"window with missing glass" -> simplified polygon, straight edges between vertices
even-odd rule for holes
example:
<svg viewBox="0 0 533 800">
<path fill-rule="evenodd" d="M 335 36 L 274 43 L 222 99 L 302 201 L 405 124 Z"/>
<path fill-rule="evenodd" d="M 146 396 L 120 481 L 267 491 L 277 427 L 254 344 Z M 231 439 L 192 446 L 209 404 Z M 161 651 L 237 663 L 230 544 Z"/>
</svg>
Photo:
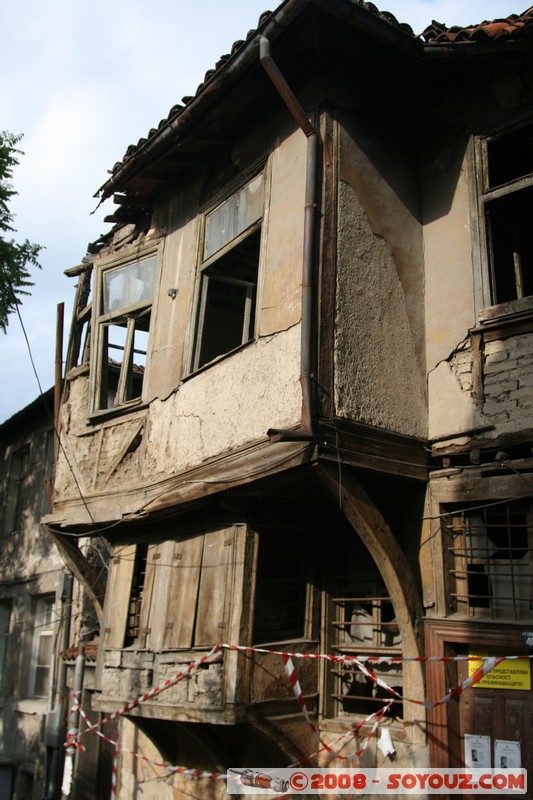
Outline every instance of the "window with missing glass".
<svg viewBox="0 0 533 800">
<path fill-rule="evenodd" d="M 263 198 L 264 186 L 263 174 L 260 174 L 210 212 L 204 216 L 204 235 L 200 268 L 199 294 L 192 369 L 196 370 L 220 356 L 232 351 L 254 338 L 257 288 L 260 256 L 261 227 L 264 202 Z"/>
<path fill-rule="evenodd" d="M 481 179 L 482 183 L 481 198 L 490 284 L 490 301 L 492 305 L 516 301 L 533 296 L 533 230 L 531 223 L 533 208 L 533 125 L 526 125 L 519 128 L 481 139 Z"/>
<path fill-rule="evenodd" d="M 303 638 L 308 632 L 308 598 L 309 564 L 303 547 L 301 533 L 284 530 L 264 530 L 260 533 L 257 566 L 253 640 L 257 644 Z"/>
<path fill-rule="evenodd" d="M 95 411 L 115 408 L 142 398 L 148 346 L 151 312 L 157 273 L 157 256 L 154 254 L 129 263 L 103 269 L 100 274 L 99 299 L 99 313 L 97 317 L 97 353 L 95 363 L 94 388 L 95 396 L 94 407 Z"/>
<path fill-rule="evenodd" d="M 369 657 L 393 658 L 402 656 L 402 643 L 394 607 L 376 567 L 368 560 L 367 569 L 352 569 L 349 575 L 343 575 L 341 569 L 336 579 L 339 594 L 331 599 L 332 618 L 331 622 L 332 630 L 330 634 L 333 645 L 333 651 L 336 655 L 348 657 L 346 661 L 340 661 L 331 668 L 331 695 L 335 715 L 354 714 L 370 714 L 382 708 L 392 696 L 367 676 L 349 658 L 354 657 L 364 660 Z M 372 663 L 371 668 L 375 676 L 401 695 L 403 683 L 401 663 L 385 660 Z M 395 701 L 387 711 L 388 715 L 401 716 L 402 701 Z"/>
<path fill-rule="evenodd" d="M 533 505 L 530 499 L 520 499 L 501 503 L 472 504 L 472 508 L 449 509 L 443 518 L 445 547 L 447 556 L 450 600 L 452 610 L 468 616 L 495 619 L 507 618 L 512 620 L 529 619 L 533 616 Z"/>
</svg>

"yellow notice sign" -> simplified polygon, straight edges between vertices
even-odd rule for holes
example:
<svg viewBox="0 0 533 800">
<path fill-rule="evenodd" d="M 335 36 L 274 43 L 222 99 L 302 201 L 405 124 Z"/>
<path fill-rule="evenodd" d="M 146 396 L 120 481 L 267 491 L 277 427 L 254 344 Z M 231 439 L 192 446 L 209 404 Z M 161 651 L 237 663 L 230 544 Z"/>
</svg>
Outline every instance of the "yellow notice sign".
<svg viewBox="0 0 533 800">
<path fill-rule="evenodd" d="M 529 657 L 524 659 L 506 660 L 501 662 L 472 687 L 506 690 L 520 690 L 529 691 L 531 687 L 531 665 Z M 468 653 L 470 658 L 487 657 L 497 657 L 509 655 L 528 655 L 528 651 L 518 649 L 514 650 L 507 648 L 496 648 L 484 649 L 476 648 Z M 483 660 L 473 660 L 468 662 L 468 672 L 469 678 L 483 664 Z"/>
</svg>

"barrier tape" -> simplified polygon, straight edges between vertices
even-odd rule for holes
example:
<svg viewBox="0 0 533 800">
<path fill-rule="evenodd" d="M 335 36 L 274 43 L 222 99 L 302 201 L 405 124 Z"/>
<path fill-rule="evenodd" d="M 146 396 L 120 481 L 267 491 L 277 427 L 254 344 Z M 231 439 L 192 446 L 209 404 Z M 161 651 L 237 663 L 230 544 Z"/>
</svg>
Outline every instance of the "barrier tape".
<svg viewBox="0 0 533 800">
<path fill-rule="evenodd" d="M 399 700 L 423 706 L 427 709 L 432 709 L 455 698 L 467 688 L 474 685 L 492 670 L 499 663 L 504 660 L 516 660 L 533 658 L 533 655 L 492 657 L 474 656 L 439 657 L 379 657 L 379 663 L 422 662 L 438 662 L 481 661 L 485 663 L 460 685 L 439 700 L 431 703 L 403 696 L 378 676 L 364 664 L 374 658 L 372 663 L 376 663 L 378 658 L 370 657 L 362 658 L 346 655 L 336 656 L 328 654 L 299 653 L 269 650 L 258 648 L 228 644 L 223 644 L 219 646 L 224 649 L 275 655 L 285 658 L 320 659 L 331 661 L 335 663 L 351 663 L 358 667 L 366 677 Z"/>
<path fill-rule="evenodd" d="M 331 753 L 333 758 L 351 760 L 363 754 L 370 740 L 375 734 L 383 717 L 394 701 L 392 698 L 380 709 L 361 721 L 329 745 L 322 740 L 318 729 L 308 711 L 295 667 L 292 658 L 329 660 L 335 663 L 353 663 L 367 677 L 396 698 L 431 709 L 454 699 L 477 683 L 503 661 L 508 660 L 529 659 L 533 656 L 511 656 L 489 657 L 476 656 L 434 657 L 358 657 L 346 655 L 336 656 L 328 654 L 296 653 L 229 644 L 218 644 L 185 669 L 126 704 L 122 708 L 103 717 L 98 723 L 92 725 L 81 707 L 78 693 L 73 693 L 74 709 L 78 710 L 87 727 L 83 730 L 73 728 L 68 730 L 65 746 L 67 754 L 72 759 L 76 749 L 84 749 L 79 741 L 80 736 L 92 731 L 116 748 L 113 766 L 113 778 L 116 793 L 116 769 L 118 770 L 118 752 L 125 752 L 173 774 L 181 774 L 187 777 L 225 780 L 227 776 L 221 773 L 213 773 L 175 766 L 154 760 L 130 750 L 120 747 L 119 742 L 109 738 L 99 729 L 106 723 L 120 717 L 174 685 L 183 678 L 189 677 L 203 664 L 213 661 L 215 656 L 223 650 L 257 653 L 280 656 L 297 702 L 308 725 L 317 738 L 321 746 L 317 751 L 290 766 L 299 766 L 325 750 Z M 436 662 L 481 661 L 481 665 L 473 674 L 439 700 L 431 703 L 403 697 L 364 664 L 369 663 Z M 357 739 L 359 730 L 372 720 L 372 727 L 363 746 L 350 755 L 343 755 L 332 746 L 353 734 Z"/>
<path fill-rule="evenodd" d="M 106 723 L 122 716 L 147 701 L 158 695 L 165 690 L 173 686 L 183 678 L 189 676 L 203 664 L 206 663 L 216 655 L 221 649 L 223 645 L 215 645 L 210 651 L 188 666 L 187 669 L 181 671 L 174 676 L 128 703 L 120 709 L 107 715 L 97 723 L 91 725 L 85 730 L 80 735 L 96 730 L 101 727 Z"/>
<path fill-rule="evenodd" d="M 118 778 L 118 768 L 120 749 L 119 742 L 120 738 L 120 734 L 118 731 L 117 735 L 117 739 L 114 745 L 111 786 L 110 800 L 116 800 L 117 796 Z M 84 716 L 82 711 L 80 706 L 80 713 Z"/>
<path fill-rule="evenodd" d="M 416 657 L 400 656 L 353 656 L 346 654 L 338 655 L 315 653 L 304 653 L 274 650 L 256 647 L 224 643 L 218 646 L 222 649 L 263 654 L 285 656 L 292 658 L 327 660 L 336 663 L 351 662 L 381 664 L 391 664 L 407 662 L 429 663 L 481 661 L 490 658 L 478 655 L 472 656 L 420 656 Z M 502 656 L 506 660 L 528 660 L 533 659 L 533 654 L 526 655 L 510 655 Z"/>
<path fill-rule="evenodd" d="M 124 747 L 119 744 L 119 738 L 117 735 L 117 740 L 113 740 L 100 730 L 94 730 L 94 733 L 106 742 L 115 748 L 115 752 L 120 752 L 128 754 L 153 766 L 163 768 L 173 774 L 182 774 L 188 777 L 195 778 L 211 778 L 221 780 L 225 780 L 228 776 L 224 773 L 214 773 L 192 769 L 187 767 L 180 767 L 169 764 L 165 762 L 160 762 L 142 754 Z M 77 706 L 81 716 L 88 726 L 90 726 L 90 721 L 80 705 Z"/>
</svg>

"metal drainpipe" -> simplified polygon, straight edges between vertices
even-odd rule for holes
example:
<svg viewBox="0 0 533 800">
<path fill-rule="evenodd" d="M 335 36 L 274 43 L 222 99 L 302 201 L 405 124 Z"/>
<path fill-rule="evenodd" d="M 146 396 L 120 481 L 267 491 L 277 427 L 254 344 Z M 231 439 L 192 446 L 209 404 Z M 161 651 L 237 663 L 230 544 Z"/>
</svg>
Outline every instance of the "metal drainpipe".
<svg viewBox="0 0 533 800">
<path fill-rule="evenodd" d="M 302 400 L 301 420 L 298 429 L 268 429 L 267 434 L 272 442 L 312 440 L 314 436 L 312 373 L 312 326 L 313 304 L 313 266 L 315 237 L 318 134 L 270 55 L 270 41 L 262 35 L 259 40 L 260 62 L 298 125 L 307 137 L 307 157 L 305 203 L 303 260 L 302 269 L 301 354 L 300 377 Z"/>
<path fill-rule="evenodd" d="M 61 790 L 61 798 L 64 800 L 71 797 L 75 767 L 77 748 L 76 744 L 77 740 L 79 720 L 79 711 L 74 703 L 70 708 L 68 722 L 67 744 Z M 79 643 L 79 653 L 76 659 L 73 680 L 72 694 L 78 698 L 81 707 L 85 664 L 84 644 Z"/>
</svg>

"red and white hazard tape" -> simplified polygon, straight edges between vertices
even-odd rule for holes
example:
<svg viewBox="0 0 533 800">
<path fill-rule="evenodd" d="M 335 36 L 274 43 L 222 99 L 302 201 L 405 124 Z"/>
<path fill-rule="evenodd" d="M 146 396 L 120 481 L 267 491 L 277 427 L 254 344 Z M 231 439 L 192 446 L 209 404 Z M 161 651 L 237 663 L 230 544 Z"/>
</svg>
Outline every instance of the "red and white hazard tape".
<svg viewBox="0 0 533 800">
<path fill-rule="evenodd" d="M 118 758 L 118 752 L 125 753 L 156 767 L 162 768 L 173 774 L 181 774 L 187 777 L 196 779 L 201 778 L 208 778 L 220 780 L 225 780 L 227 775 L 222 773 L 197 770 L 186 767 L 181 767 L 158 761 L 135 751 L 129 749 L 120 745 L 118 734 L 116 741 L 110 738 L 100 730 L 95 729 L 90 723 L 89 719 L 81 707 L 78 702 L 77 708 L 81 716 L 85 722 L 94 732 L 98 736 L 103 740 L 115 748 L 114 768 Z"/>
<path fill-rule="evenodd" d="M 173 677 L 136 698 L 115 712 L 109 714 L 97 723 L 90 726 L 82 732 L 84 734 L 96 730 L 106 723 L 125 714 L 169 688 L 173 686 L 183 678 L 189 676 L 202 665 L 212 660 L 217 653 L 221 650 L 222 645 L 215 645 L 208 653 L 203 655 L 196 661 L 190 664 L 186 669 L 179 672 Z"/>
<path fill-rule="evenodd" d="M 256 647 L 224 643 L 218 646 L 222 649 L 263 654 L 285 656 L 292 658 L 303 659 L 327 660 L 336 663 L 352 662 L 376 664 L 395 664 L 407 662 L 429 663 L 483 661 L 489 658 L 478 655 L 472 656 L 419 656 L 415 657 L 401 656 L 365 656 L 337 655 L 317 653 L 303 653 L 288 651 L 281 651 Z M 524 660 L 533 659 L 533 655 L 505 655 L 504 660 Z"/>
<path fill-rule="evenodd" d="M 120 748 L 119 743 L 120 733 L 117 733 L 117 739 L 114 745 L 111 786 L 110 800 L 116 800 L 117 796 L 118 780 L 118 766 L 119 762 Z M 80 708 L 80 713 L 83 713 L 81 707 Z"/>
<path fill-rule="evenodd" d="M 437 657 L 369 657 L 362 658 L 348 655 L 335 656 L 328 654 L 299 653 L 269 650 L 259 648 L 227 644 L 222 644 L 220 649 L 234 650 L 245 652 L 253 652 L 280 656 L 283 660 L 295 658 L 310 659 L 321 659 L 331 661 L 335 663 L 349 663 L 357 666 L 366 677 L 399 700 L 416 704 L 431 709 L 448 702 L 459 695 L 466 689 L 474 685 L 493 669 L 501 660 L 516 660 L 533 658 L 533 656 L 503 656 L 498 658 L 477 656 Z M 478 662 L 483 661 L 483 665 L 461 684 L 439 700 L 431 703 L 403 696 L 390 686 L 365 665 L 369 663 L 434 662 L 453 662 L 474 661 Z"/>
<path fill-rule="evenodd" d="M 316 725 L 309 714 L 295 667 L 292 658 L 323 659 L 338 663 L 351 663 L 358 667 L 367 678 L 398 699 L 413 703 L 431 709 L 452 700 L 477 683 L 502 661 L 523 659 L 531 656 L 472 657 L 468 656 L 446 657 L 358 657 L 345 655 L 339 656 L 324 654 L 285 652 L 231 644 L 220 644 L 214 646 L 210 651 L 172 677 L 126 704 L 119 710 L 105 716 L 97 724 L 91 724 L 81 707 L 78 694 L 73 693 L 73 702 L 87 726 L 84 730 L 69 729 L 66 742 L 67 754 L 72 757 L 76 749 L 83 749 L 79 741 L 80 736 L 92 731 L 115 747 L 113 770 L 113 787 L 116 795 L 116 774 L 119 752 L 126 752 L 155 766 L 166 769 L 172 774 L 181 774 L 187 777 L 225 780 L 227 775 L 179 767 L 156 761 L 122 747 L 99 730 L 105 723 L 120 717 L 174 685 L 182 679 L 191 676 L 201 665 L 214 661 L 216 656 L 223 650 L 258 653 L 281 657 L 295 697 L 309 727 L 316 736 L 320 745 L 320 749 L 291 766 L 301 765 L 325 750 L 332 754 L 332 758 L 353 759 L 363 754 L 370 740 L 376 733 L 385 714 L 394 700 L 386 701 L 383 707 L 360 722 L 329 745 L 323 741 Z M 366 664 L 397 663 L 413 661 L 420 662 L 481 661 L 482 665 L 473 674 L 438 701 L 430 703 L 420 700 L 405 698 L 373 672 Z M 364 745 L 353 753 L 347 756 L 334 749 L 334 745 L 353 734 L 356 738 L 360 729 L 372 722 L 372 728 L 366 736 Z"/>
</svg>

